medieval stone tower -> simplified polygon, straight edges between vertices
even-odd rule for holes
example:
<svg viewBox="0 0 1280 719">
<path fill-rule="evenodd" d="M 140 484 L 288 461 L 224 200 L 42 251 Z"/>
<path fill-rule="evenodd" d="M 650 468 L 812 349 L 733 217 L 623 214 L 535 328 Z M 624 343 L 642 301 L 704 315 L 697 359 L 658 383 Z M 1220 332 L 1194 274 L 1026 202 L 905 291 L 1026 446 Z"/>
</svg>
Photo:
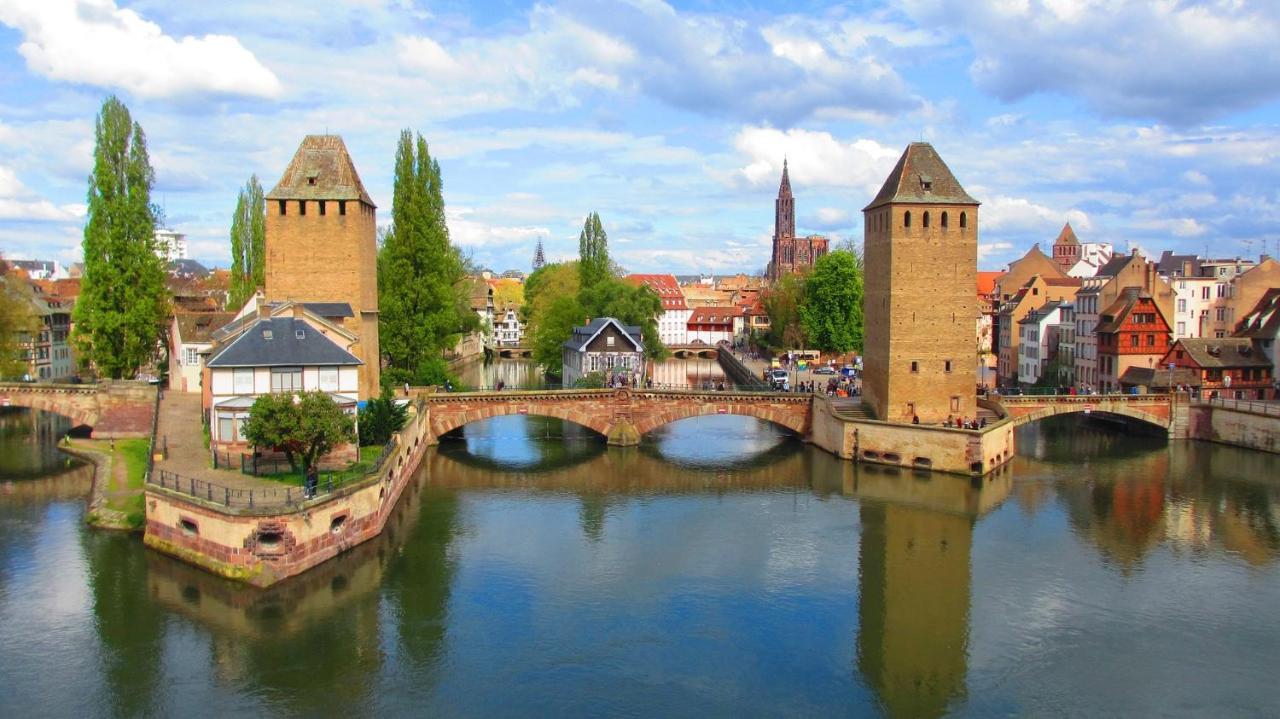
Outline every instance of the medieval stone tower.
<svg viewBox="0 0 1280 719">
<path fill-rule="evenodd" d="M 376 259 L 376 208 L 366 191 L 341 138 L 333 135 L 310 135 L 305 138 L 277 185 L 266 196 L 266 247 L 265 296 L 268 301 L 337 302 L 349 304 L 353 315 L 344 319 L 344 328 L 359 336 L 354 352 L 364 363 L 360 371 L 360 398 L 377 397 L 380 382 L 379 323 Z"/>
<path fill-rule="evenodd" d="M 1069 272 L 1081 259 L 1081 246 L 1069 222 L 1064 225 L 1053 246 L 1053 258 L 1060 265 L 1063 272 Z"/>
<path fill-rule="evenodd" d="M 940 423 L 949 416 L 974 418 L 976 414 L 976 265 L 979 203 L 967 194 L 932 146 L 923 142 L 909 145 L 873 201 L 864 210 L 865 291 L 864 298 L 865 334 L 864 400 L 878 419 L 901 422 Z"/>
</svg>

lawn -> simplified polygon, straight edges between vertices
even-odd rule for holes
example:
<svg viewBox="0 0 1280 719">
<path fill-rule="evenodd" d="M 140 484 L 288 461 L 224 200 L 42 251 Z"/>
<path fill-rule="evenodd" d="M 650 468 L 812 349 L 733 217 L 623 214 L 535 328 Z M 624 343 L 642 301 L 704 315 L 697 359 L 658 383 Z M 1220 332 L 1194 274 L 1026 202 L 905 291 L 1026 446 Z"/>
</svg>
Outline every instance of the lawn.
<svg viewBox="0 0 1280 719">
<path fill-rule="evenodd" d="M 373 470 L 378 457 L 382 450 L 383 446 L 360 446 L 359 451 L 359 459 L 346 467 L 340 472 L 350 475 L 364 474 Z M 304 479 L 301 472 L 289 471 L 280 473 L 259 475 L 263 478 L 295 486 L 304 486 Z M 321 471 L 321 477 L 327 474 L 333 474 L 329 471 Z"/>
<path fill-rule="evenodd" d="M 124 486 L 119 486 L 117 477 L 109 484 L 110 490 L 107 494 L 106 507 L 110 509 L 123 512 L 131 526 L 141 527 L 145 520 L 143 488 L 150 445 L 148 439 L 125 439 L 115 441 L 115 461 L 123 461 L 125 469 Z M 105 445 L 109 447 L 109 443 L 104 442 L 99 445 Z"/>
</svg>

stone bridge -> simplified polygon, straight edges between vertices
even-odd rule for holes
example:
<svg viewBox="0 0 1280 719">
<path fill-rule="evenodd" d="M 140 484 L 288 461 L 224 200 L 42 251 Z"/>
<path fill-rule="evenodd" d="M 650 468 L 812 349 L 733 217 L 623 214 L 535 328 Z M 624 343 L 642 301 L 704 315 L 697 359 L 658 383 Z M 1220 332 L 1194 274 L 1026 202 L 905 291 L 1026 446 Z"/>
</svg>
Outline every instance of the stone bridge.
<svg viewBox="0 0 1280 719">
<path fill-rule="evenodd" d="M 83 427 L 91 428 L 93 437 L 106 438 L 147 437 L 151 434 L 158 388 L 145 382 L 131 381 L 104 381 L 97 384 L 67 384 L 8 382 L 0 383 L 0 406 L 24 407 L 51 412 L 68 417 L 74 428 Z"/>
<path fill-rule="evenodd" d="M 432 440 L 467 424 L 496 416 L 529 415 L 558 418 L 584 426 L 606 437 L 611 445 L 626 446 L 638 444 L 641 436 L 656 428 L 684 418 L 721 414 L 754 417 L 772 422 L 804 436 L 810 435 L 812 421 L 811 396 L 803 394 L 739 392 L 710 392 L 632 389 L 595 389 L 470 393 L 430 393 L 422 395 L 428 415 L 429 436 Z"/>
<path fill-rule="evenodd" d="M 1059 414 L 1090 413 L 1096 412 L 1125 417 L 1147 423 L 1169 431 L 1180 416 L 1168 395 L 1014 395 L 998 397 L 998 403 L 1016 426 Z M 1177 403 L 1178 408 L 1186 405 L 1184 401 Z"/>
</svg>

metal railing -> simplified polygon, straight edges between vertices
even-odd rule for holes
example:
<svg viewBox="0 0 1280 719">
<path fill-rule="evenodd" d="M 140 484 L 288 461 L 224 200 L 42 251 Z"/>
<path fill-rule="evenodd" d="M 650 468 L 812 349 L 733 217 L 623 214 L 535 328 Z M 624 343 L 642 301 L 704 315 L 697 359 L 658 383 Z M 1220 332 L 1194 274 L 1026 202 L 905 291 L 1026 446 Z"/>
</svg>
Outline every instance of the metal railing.
<svg viewBox="0 0 1280 719">
<path fill-rule="evenodd" d="M 1280 401 L 1244 400 L 1220 398 L 1197 399 L 1196 404 L 1213 406 L 1270 416 L 1280 416 Z"/>
<path fill-rule="evenodd" d="M 364 481 L 380 472 L 395 450 L 397 439 L 393 438 L 384 447 L 371 467 L 361 467 L 355 470 L 325 471 L 317 473 L 317 484 L 311 492 L 305 486 L 282 483 L 278 486 L 234 487 L 212 481 L 185 476 L 167 470 L 157 469 L 147 479 L 147 484 L 163 488 L 230 508 L 260 509 L 265 508 L 292 508 L 314 499 Z"/>
</svg>

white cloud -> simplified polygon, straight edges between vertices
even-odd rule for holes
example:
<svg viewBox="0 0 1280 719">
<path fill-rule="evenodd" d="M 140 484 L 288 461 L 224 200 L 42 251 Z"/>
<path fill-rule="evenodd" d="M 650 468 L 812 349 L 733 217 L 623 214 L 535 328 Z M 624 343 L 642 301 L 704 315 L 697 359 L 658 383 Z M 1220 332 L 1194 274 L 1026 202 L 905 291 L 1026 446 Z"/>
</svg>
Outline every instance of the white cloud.
<svg viewBox="0 0 1280 719">
<path fill-rule="evenodd" d="M 1021 198 L 997 195 L 985 201 L 981 209 L 980 222 L 983 229 L 1010 231 L 1022 231 L 1046 233 L 1051 232 L 1056 233 L 1065 222 L 1070 222 L 1075 230 L 1088 232 L 1093 226 L 1087 214 L 1077 209 L 1066 210 L 1056 209 Z"/>
<path fill-rule="evenodd" d="M 158 25 L 143 18 L 132 10 L 119 8 L 113 0 L 4 0 L 0 2 L 0 21 L 20 31 L 24 38 L 18 49 L 32 71 L 56 80 L 113 88 L 122 88 L 143 97 L 166 97 L 205 92 L 271 98 L 281 93 L 279 79 L 234 37 L 223 35 L 187 36 L 177 39 L 165 34 Z"/>
<path fill-rule="evenodd" d="M 796 129 L 784 131 L 766 127 L 744 127 L 735 138 L 734 144 L 738 151 L 745 156 L 748 164 L 736 171 L 734 178 L 756 188 L 779 182 L 784 156 L 788 164 L 792 185 L 855 188 L 862 193 L 855 195 L 855 202 L 872 198 L 892 168 L 902 151 L 869 139 L 839 140 L 827 132 Z"/>
<path fill-rule="evenodd" d="M 976 56 L 969 70 L 976 84 L 1004 100 L 1016 100 L 1042 91 L 1074 95 L 1105 114 L 1154 118 L 1184 124 L 1254 107 L 1280 96 L 1280 46 L 1272 40 L 1280 35 L 1280 15 L 1274 2 L 1243 2 L 1236 0 L 1171 1 L 1087 0 L 1040 2 L 999 0 L 908 0 L 903 6 L 922 26 L 955 28 L 969 39 Z"/>
<path fill-rule="evenodd" d="M 850 215 L 846 209 L 824 207 L 817 210 L 817 219 L 822 223 L 829 226 L 833 226 L 848 222 Z"/>
<path fill-rule="evenodd" d="M 474 249 L 483 248 L 487 250 L 515 245 L 526 244 L 532 245 L 537 239 L 546 237 L 550 232 L 549 228 L 529 225 L 521 226 L 507 226 L 488 223 L 479 218 L 475 208 L 465 207 L 446 207 L 446 220 L 452 242 L 462 247 Z"/>
<path fill-rule="evenodd" d="M 83 204 L 70 204 L 57 205 L 44 198 L 39 197 L 24 185 L 13 170 L 0 164 L 0 220 L 33 221 L 73 221 L 84 216 L 87 210 Z"/>
</svg>

